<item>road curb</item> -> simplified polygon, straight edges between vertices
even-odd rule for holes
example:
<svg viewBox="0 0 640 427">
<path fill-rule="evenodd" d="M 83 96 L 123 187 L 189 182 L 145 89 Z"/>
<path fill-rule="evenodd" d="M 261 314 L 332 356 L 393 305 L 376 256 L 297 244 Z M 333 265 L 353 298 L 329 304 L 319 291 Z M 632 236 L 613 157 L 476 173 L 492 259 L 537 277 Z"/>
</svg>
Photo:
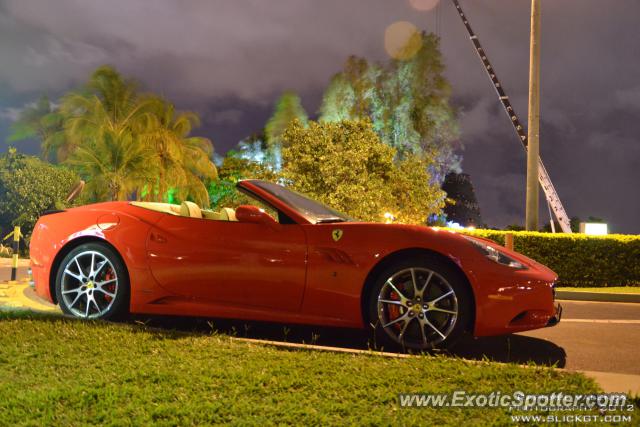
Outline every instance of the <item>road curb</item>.
<svg viewBox="0 0 640 427">
<path fill-rule="evenodd" d="M 577 371 L 566 371 L 569 372 L 578 372 L 595 380 L 601 387 L 605 393 L 625 393 L 631 396 L 636 396 L 640 395 L 640 375 L 617 373 L 593 371 L 575 370 Z"/>
<path fill-rule="evenodd" d="M 496 364 L 504 366 L 517 366 L 527 369 L 540 369 L 551 370 L 563 373 L 579 373 L 595 381 L 605 393 L 627 393 L 631 395 L 636 395 L 640 394 L 640 376 L 628 374 L 590 371 L 580 370 L 568 370 L 546 365 L 534 365 L 516 364 L 503 362 L 478 360 L 459 358 L 456 359 L 468 364 L 480 366 L 487 363 Z M 262 346 L 265 346 L 297 351 L 321 351 L 366 356 L 376 356 L 388 358 L 408 358 L 419 357 L 419 355 L 400 353 L 391 353 L 372 350 L 364 350 L 339 347 L 325 346 L 257 339 L 230 337 L 233 341 Z"/>
<path fill-rule="evenodd" d="M 556 298 L 562 300 L 586 301 L 605 302 L 615 302 L 636 303 L 640 303 L 640 294 L 610 293 L 592 292 L 574 291 L 556 290 Z"/>
<path fill-rule="evenodd" d="M 60 312 L 58 307 L 44 300 L 37 296 L 29 284 L 29 278 L 17 281 L 4 281 L 0 282 L 0 309 L 25 309 L 34 311 L 54 313 Z"/>
<path fill-rule="evenodd" d="M 0 257 L 0 267 L 11 267 L 12 263 L 12 259 L 8 258 Z M 21 267 L 28 267 L 30 264 L 30 260 L 27 258 L 19 258 L 18 261 L 18 266 Z"/>
</svg>

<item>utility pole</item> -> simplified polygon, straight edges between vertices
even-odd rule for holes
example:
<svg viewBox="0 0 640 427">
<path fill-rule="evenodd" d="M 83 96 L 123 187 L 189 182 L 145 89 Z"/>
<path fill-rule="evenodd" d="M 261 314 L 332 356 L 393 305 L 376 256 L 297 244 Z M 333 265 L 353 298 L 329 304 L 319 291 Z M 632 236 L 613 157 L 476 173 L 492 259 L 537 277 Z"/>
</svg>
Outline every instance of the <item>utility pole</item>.
<svg viewBox="0 0 640 427">
<path fill-rule="evenodd" d="M 484 69 L 491 81 L 499 100 L 510 120 L 509 120 L 523 148 L 527 153 L 528 139 L 528 135 L 526 129 L 520 122 L 509 99 L 502 86 L 490 61 L 477 36 L 472 29 L 467 16 L 463 11 L 461 6 L 458 0 L 451 0 L 455 8 L 465 27 L 475 51 L 480 59 Z M 557 192 L 545 167 L 539 155 L 539 148 L 536 148 L 538 159 L 538 180 L 544 192 L 548 207 L 552 210 L 560 225 L 564 233 L 571 233 L 570 221 Z M 529 123 L 539 123 L 529 117 Z M 534 134 L 538 136 L 538 125 Z M 537 214 L 537 210 L 534 210 L 534 214 Z"/>
<path fill-rule="evenodd" d="M 540 23 L 541 17 L 540 6 L 541 0 L 531 0 L 531 7 L 530 61 L 529 74 L 528 135 L 526 193 L 526 229 L 529 231 L 537 231 L 538 227 L 539 193 L 538 179 L 539 173 L 539 135 L 540 95 Z"/>
</svg>

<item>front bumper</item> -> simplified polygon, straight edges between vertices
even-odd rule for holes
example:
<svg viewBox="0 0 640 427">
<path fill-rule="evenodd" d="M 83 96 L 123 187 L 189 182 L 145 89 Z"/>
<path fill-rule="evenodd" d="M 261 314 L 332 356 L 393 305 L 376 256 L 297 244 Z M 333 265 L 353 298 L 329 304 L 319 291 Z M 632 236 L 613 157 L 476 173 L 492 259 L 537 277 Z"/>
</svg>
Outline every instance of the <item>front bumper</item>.
<svg viewBox="0 0 640 427">
<path fill-rule="evenodd" d="M 474 332 L 476 336 L 487 336 L 521 332 L 546 327 L 556 324 L 559 320 L 560 310 L 553 296 L 553 284 L 555 277 L 541 277 L 542 280 L 529 277 L 518 280 L 507 277 L 502 280 L 501 285 L 487 289 L 486 293 L 476 293 L 477 306 L 476 323 Z M 528 275 L 532 272 L 522 272 Z"/>
</svg>

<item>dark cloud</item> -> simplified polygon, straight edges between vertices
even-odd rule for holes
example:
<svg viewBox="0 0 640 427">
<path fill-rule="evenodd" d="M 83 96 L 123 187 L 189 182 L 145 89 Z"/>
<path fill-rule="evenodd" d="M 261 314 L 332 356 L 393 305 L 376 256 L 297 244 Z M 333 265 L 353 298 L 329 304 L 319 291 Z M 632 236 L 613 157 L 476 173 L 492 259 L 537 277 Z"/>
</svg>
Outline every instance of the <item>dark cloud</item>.
<svg viewBox="0 0 640 427">
<path fill-rule="evenodd" d="M 54 97 L 83 81 L 94 67 L 108 62 L 143 82 L 145 86 L 174 100 L 180 108 L 197 110 L 203 118 L 202 133 L 213 139 L 219 152 L 226 151 L 242 137 L 261 129 L 278 94 L 287 88 L 298 91 L 311 115 L 317 110 L 323 88 L 350 53 L 376 60 L 384 59 L 383 37 L 386 26 L 403 19 L 429 31 L 439 28 L 449 78 L 454 88 L 454 99 L 461 111 L 462 139 L 465 145 L 464 167 L 474 181 L 485 220 L 495 226 L 523 222 L 525 156 L 459 21 L 449 1 L 441 0 L 440 13 L 415 11 L 408 2 L 377 0 L 174 1 L 170 0 L 7 0 L 0 3 L 0 137 L 6 135 L 10 117 L 44 91 Z M 640 200 L 636 186 L 640 181 L 640 120 L 640 60 L 639 3 L 619 0 L 568 0 L 560 2 L 544 0 L 543 5 L 541 153 L 569 215 L 605 217 L 617 231 L 639 232 Z M 502 0 L 469 1 L 461 1 L 522 121 L 526 122 L 529 2 Z"/>
</svg>

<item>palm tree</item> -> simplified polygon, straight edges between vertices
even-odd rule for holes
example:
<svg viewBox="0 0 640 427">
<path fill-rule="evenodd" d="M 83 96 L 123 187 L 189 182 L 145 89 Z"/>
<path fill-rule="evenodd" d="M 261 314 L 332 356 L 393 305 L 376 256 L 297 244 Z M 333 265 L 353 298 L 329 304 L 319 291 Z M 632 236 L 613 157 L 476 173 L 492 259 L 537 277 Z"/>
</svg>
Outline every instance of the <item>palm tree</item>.
<svg viewBox="0 0 640 427">
<path fill-rule="evenodd" d="M 134 132 L 142 126 L 142 121 L 152 108 L 154 104 L 153 98 L 149 96 L 141 96 L 138 92 L 137 84 L 133 81 L 125 79 L 115 70 L 108 66 L 102 66 L 95 70 L 86 86 L 80 90 L 71 92 L 63 97 L 60 109 L 65 117 L 65 132 L 70 144 L 76 146 L 82 144 L 85 140 L 95 138 L 102 138 L 105 132 L 111 132 L 112 136 L 118 138 L 124 137 L 126 133 Z"/>
<path fill-rule="evenodd" d="M 205 138 L 189 136 L 193 128 L 199 126 L 200 122 L 197 114 L 190 112 L 177 112 L 172 104 L 161 98 L 155 98 L 152 112 L 146 115 L 146 129 L 141 134 L 143 142 L 154 153 L 155 161 L 159 168 L 159 173 L 154 183 L 150 183 L 150 187 L 155 189 L 156 200 L 164 200 L 170 187 L 175 189 L 177 197 L 181 199 L 191 198 L 197 203 L 207 206 L 209 202 L 208 192 L 203 180 L 211 180 L 217 178 L 217 170 L 212 161 L 213 147 L 211 141 Z"/>
<path fill-rule="evenodd" d="M 149 158 L 153 156 L 145 145 L 135 143 L 130 133 L 120 136 L 111 131 L 106 131 L 102 137 L 79 145 L 70 155 L 66 162 L 82 176 L 89 177 L 86 190 L 88 194 L 98 200 L 126 200 L 135 191 L 139 189 L 140 183 L 149 181 L 157 172 L 154 164 L 149 162 Z"/>
<path fill-rule="evenodd" d="M 11 130 L 12 132 L 8 138 L 9 142 L 19 141 L 34 138 L 39 139 L 41 144 L 42 158 L 47 159 L 54 153 L 59 157 L 65 154 L 61 147 L 64 145 L 63 124 L 63 117 L 56 105 L 51 102 L 46 96 L 43 96 L 34 103 L 20 112 L 18 119 L 12 125 Z"/>
<path fill-rule="evenodd" d="M 140 132 L 146 128 L 147 118 L 154 106 L 154 100 L 151 96 L 139 94 L 135 81 L 125 79 L 115 70 L 108 66 L 103 66 L 94 71 L 88 82 L 82 89 L 70 92 L 62 98 L 60 110 L 64 117 L 64 131 L 65 139 L 64 152 L 69 153 L 67 163 L 88 179 L 88 187 L 100 201 L 102 197 L 121 200 L 140 190 L 148 180 L 150 176 L 157 175 L 159 165 L 154 162 L 154 154 L 142 143 Z M 106 188 L 110 191 L 100 191 Z"/>
<path fill-rule="evenodd" d="M 192 129 L 199 124 L 198 116 L 191 112 L 177 112 L 172 104 L 162 98 L 148 94 L 141 94 L 135 81 L 123 78 L 117 71 L 107 65 L 95 70 L 85 86 L 64 96 L 56 113 L 60 120 L 57 127 L 43 146 L 56 151 L 58 158 L 68 164 L 87 180 L 87 190 L 98 199 L 124 200 L 135 194 L 139 199 L 146 190 L 148 199 L 165 200 L 171 188 L 181 200 L 188 198 L 207 206 L 209 199 L 204 181 L 217 178 L 217 171 L 211 159 L 213 148 L 209 139 L 190 136 Z M 39 117 L 52 113 L 49 102 L 38 105 Z"/>
</svg>

